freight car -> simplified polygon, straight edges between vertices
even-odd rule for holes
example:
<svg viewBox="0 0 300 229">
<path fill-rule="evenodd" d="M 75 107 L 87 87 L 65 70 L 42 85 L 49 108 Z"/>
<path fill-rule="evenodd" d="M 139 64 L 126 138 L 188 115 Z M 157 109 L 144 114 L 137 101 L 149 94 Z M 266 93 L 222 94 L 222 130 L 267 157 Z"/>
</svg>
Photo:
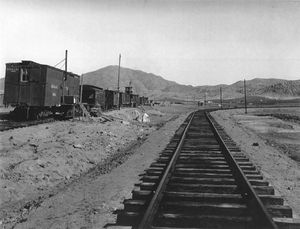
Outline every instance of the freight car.
<svg viewBox="0 0 300 229">
<path fill-rule="evenodd" d="M 125 107 L 130 107 L 130 95 L 125 92 L 120 92 L 120 106 Z"/>
<path fill-rule="evenodd" d="M 96 107 L 96 108 L 99 107 L 103 110 L 105 109 L 105 91 L 101 88 L 95 86 L 89 85 L 83 85 L 82 92 L 82 100 L 81 102 L 86 105 L 88 111 L 90 111 L 90 109 Z"/>
<path fill-rule="evenodd" d="M 7 63 L 6 66 L 5 87 L 4 94 L 4 104 L 14 106 L 15 108 L 13 114 L 19 117 L 25 117 L 28 119 L 37 119 L 55 112 L 61 112 L 68 116 L 72 110 L 73 106 L 77 101 L 79 97 L 79 83 L 80 79 L 78 75 L 55 68 L 47 65 L 36 63 L 32 61 L 23 61 L 19 63 Z"/>
<path fill-rule="evenodd" d="M 6 64 L 5 90 L 4 93 L 4 105 L 10 105 L 16 107 L 12 115 L 28 119 L 38 119 L 42 117 L 48 116 L 53 113 L 59 112 L 65 116 L 70 116 L 74 114 L 74 111 L 80 112 L 78 104 L 80 92 L 80 88 L 79 84 L 80 78 L 78 75 L 58 69 L 54 67 L 30 61 L 23 61 L 19 63 L 10 63 Z M 108 110 L 116 108 L 120 106 L 127 107 L 135 107 L 146 104 L 149 98 L 144 97 L 140 97 L 136 94 L 132 94 L 132 87 L 126 87 L 124 92 L 120 92 L 112 90 L 107 90 L 91 85 L 82 85 L 82 102 L 90 112 L 92 108 L 97 108 L 101 107 L 101 110 Z"/>
<path fill-rule="evenodd" d="M 132 107 L 136 107 L 140 105 L 139 95 L 135 94 L 131 94 L 130 97 L 131 95 L 131 105 Z"/>
<path fill-rule="evenodd" d="M 140 105 L 148 105 L 149 104 L 148 99 L 148 97 L 141 96 L 140 99 Z"/>
<path fill-rule="evenodd" d="M 117 108 L 119 105 L 119 95 L 118 91 L 109 90 L 105 90 L 105 110 L 109 110 L 115 108 Z"/>
<path fill-rule="evenodd" d="M 118 108 L 120 104 L 119 103 L 119 92 L 117 91 L 113 91 L 113 108 Z"/>
<path fill-rule="evenodd" d="M 123 106 L 124 106 L 123 101 L 125 97 L 125 93 L 123 92 L 119 92 L 119 101 L 120 107 Z"/>
</svg>

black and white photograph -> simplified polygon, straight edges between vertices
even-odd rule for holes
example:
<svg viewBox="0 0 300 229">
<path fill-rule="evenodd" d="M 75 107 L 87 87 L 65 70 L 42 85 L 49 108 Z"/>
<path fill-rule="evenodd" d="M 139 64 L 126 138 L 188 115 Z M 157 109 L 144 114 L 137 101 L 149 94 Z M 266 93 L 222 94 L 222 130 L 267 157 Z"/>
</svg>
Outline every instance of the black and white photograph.
<svg viewBox="0 0 300 229">
<path fill-rule="evenodd" d="M 32 0 L 0 0 L 0 229 L 246 229 L 300 229 L 300 0 Z"/>
</svg>

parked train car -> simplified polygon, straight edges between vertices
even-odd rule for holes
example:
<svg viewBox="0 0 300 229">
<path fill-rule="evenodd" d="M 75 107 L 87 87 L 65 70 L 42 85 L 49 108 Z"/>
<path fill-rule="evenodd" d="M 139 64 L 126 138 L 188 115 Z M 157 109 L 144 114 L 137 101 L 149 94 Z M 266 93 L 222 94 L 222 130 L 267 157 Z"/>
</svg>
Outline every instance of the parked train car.
<svg viewBox="0 0 300 229">
<path fill-rule="evenodd" d="M 125 93 L 124 100 L 123 102 L 124 106 L 129 107 L 130 107 L 131 103 L 130 94 Z"/>
<path fill-rule="evenodd" d="M 139 96 L 140 95 L 134 94 L 129 95 L 131 96 L 131 105 L 132 107 L 136 107 L 140 105 Z"/>
<path fill-rule="evenodd" d="M 125 107 L 130 107 L 130 95 L 126 93 L 122 92 L 120 92 L 120 96 L 119 98 L 120 102 L 120 106 Z"/>
<path fill-rule="evenodd" d="M 95 86 L 89 85 L 83 85 L 82 92 L 82 100 L 81 102 L 86 105 L 88 110 L 95 107 L 100 107 L 103 111 L 105 108 L 105 91 L 101 88 Z"/>
<path fill-rule="evenodd" d="M 120 107 L 124 107 L 125 103 L 124 105 L 125 99 L 125 93 L 123 92 L 119 92 L 119 99 Z"/>
<path fill-rule="evenodd" d="M 80 79 L 78 75 L 55 68 L 47 65 L 36 63 L 32 61 L 23 61 L 19 63 L 7 63 L 6 66 L 5 87 L 4 96 L 4 104 L 14 106 L 16 107 L 14 113 L 27 118 L 38 118 L 46 115 L 50 112 L 64 112 L 66 115 L 79 98 L 79 83 Z"/>
<path fill-rule="evenodd" d="M 1 93 L 0 96 L 0 106 L 3 106 L 4 105 L 3 100 L 4 94 Z"/>
<path fill-rule="evenodd" d="M 113 91 L 113 108 L 118 108 L 119 106 L 119 92 L 117 91 Z"/>
<path fill-rule="evenodd" d="M 110 90 L 105 90 L 105 109 L 107 110 L 112 109 L 117 107 L 118 103 L 118 97 L 116 97 L 116 93 L 118 92 Z"/>
<path fill-rule="evenodd" d="M 58 69 L 54 67 L 30 61 L 23 61 L 19 63 L 10 63 L 6 64 L 5 88 L 3 101 L 4 105 L 10 105 L 16 107 L 13 114 L 27 118 L 34 119 L 50 115 L 52 113 L 59 112 L 68 117 L 74 110 L 76 104 L 78 104 L 80 92 L 80 88 L 79 84 L 80 78 L 78 75 Z M 146 97 L 140 97 L 136 94 L 132 94 L 132 87 L 125 88 L 125 92 L 120 92 L 112 90 L 107 90 L 91 85 L 83 85 L 82 92 L 82 102 L 88 108 L 101 107 L 102 110 L 107 110 L 117 108 L 120 106 L 127 107 L 135 107 L 147 103 Z"/>
<path fill-rule="evenodd" d="M 140 105 L 148 105 L 149 104 L 148 99 L 148 97 L 141 96 L 140 99 Z"/>
</svg>

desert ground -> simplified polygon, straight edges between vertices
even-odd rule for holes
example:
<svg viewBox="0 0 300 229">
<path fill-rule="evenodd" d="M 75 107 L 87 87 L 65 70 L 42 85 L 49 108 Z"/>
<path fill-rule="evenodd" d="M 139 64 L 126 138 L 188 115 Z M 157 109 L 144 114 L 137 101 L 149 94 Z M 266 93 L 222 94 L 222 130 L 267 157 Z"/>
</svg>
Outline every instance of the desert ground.
<svg viewBox="0 0 300 229">
<path fill-rule="evenodd" d="M 299 217 L 300 213 L 300 108 L 251 108 L 246 115 L 244 109 L 240 109 L 217 111 L 212 113 L 214 118 L 224 127 L 226 132 L 231 136 L 250 159 L 261 171 L 263 175 L 272 185 L 276 190 L 286 201 L 289 206 L 293 208 L 294 217 Z"/>
<path fill-rule="evenodd" d="M 159 153 L 163 150 L 177 129 L 191 111 L 199 108 L 194 106 L 174 105 L 137 108 L 129 108 L 107 112 L 106 115 L 113 117 L 113 121 L 103 123 L 100 119 L 85 120 L 62 121 L 1 132 L 0 163 L 0 219 L 2 228 L 47 228 L 51 229 L 64 228 L 115 228 L 116 218 L 115 211 L 123 208 L 123 200 L 131 197 L 131 192 L 139 181 L 139 176 L 157 158 Z M 286 108 L 282 109 L 249 109 L 247 116 L 242 109 L 217 111 L 212 113 L 215 118 L 261 171 L 265 177 L 276 189 L 277 193 L 283 196 L 288 204 L 293 208 L 295 216 L 300 215 L 300 198 L 299 137 L 300 133 L 299 108 Z M 139 118 L 145 111 L 149 116 L 150 122 L 142 123 Z"/>
<path fill-rule="evenodd" d="M 121 202 L 125 197 L 129 197 L 131 190 L 134 185 L 132 181 L 138 179 L 138 174 L 149 165 L 168 142 L 178 127 L 195 107 L 193 106 L 172 105 L 168 106 L 162 106 L 138 108 L 126 108 L 105 113 L 105 115 L 112 117 L 113 121 L 102 123 L 100 119 L 84 120 L 61 121 L 1 132 L 0 163 L 0 214 L 2 228 L 91 228 L 108 223 L 114 222 L 113 209 L 121 206 Z M 140 117 L 146 112 L 149 116 L 150 122 L 141 122 Z M 111 214 L 112 220 L 106 221 L 111 218 L 103 213 Z"/>
</svg>

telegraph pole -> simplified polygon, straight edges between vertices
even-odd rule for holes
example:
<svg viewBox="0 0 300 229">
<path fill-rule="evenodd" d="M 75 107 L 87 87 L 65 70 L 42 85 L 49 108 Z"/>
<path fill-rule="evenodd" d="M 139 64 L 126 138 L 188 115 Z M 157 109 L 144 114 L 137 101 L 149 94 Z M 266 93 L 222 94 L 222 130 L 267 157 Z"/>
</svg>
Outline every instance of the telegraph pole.
<svg viewBox="0 0 300 229">
<path fill-rule="evenodd" d="M 247 114 L 247 104 L 246 91 L 246 81 L 244 78 L 244 100 L 245 110 L 245 114 Z"/>
<path fill-rule="evenodd" d="M 83 73 L 80 78 L 80 103 L 82 103 L 82 99 L 83 87 Z"/>
<path fill-rule="evenodd" d="M 222 87 L 220 87 L 220 99 L 221 109 L 223 109 L 222 98 Z"/>
<path fill-rule="evenodd" d="M 67 62 L 68 54 L 68 50 L 65 50 L 65 71 L 67 74 Z"/>
<path fill-rule="evenodd" d="M 65 101 L 64 98 L 65 83 L 65 82 L 67 79 L 67 64 L 68 50 L 65 50 L 65 73 L 63 78 L 63 82 L 62 97 L 62 103 L 63 105 Z"/>
<path fill-rule="evenodd" d="M 121 54 L 119 54 L 119 60 L 118 75 L 118 88 L 117 86 L 118 94 L 118 109 L 120 109 L 120 70 L 121 58 Z"/>
</svg>

